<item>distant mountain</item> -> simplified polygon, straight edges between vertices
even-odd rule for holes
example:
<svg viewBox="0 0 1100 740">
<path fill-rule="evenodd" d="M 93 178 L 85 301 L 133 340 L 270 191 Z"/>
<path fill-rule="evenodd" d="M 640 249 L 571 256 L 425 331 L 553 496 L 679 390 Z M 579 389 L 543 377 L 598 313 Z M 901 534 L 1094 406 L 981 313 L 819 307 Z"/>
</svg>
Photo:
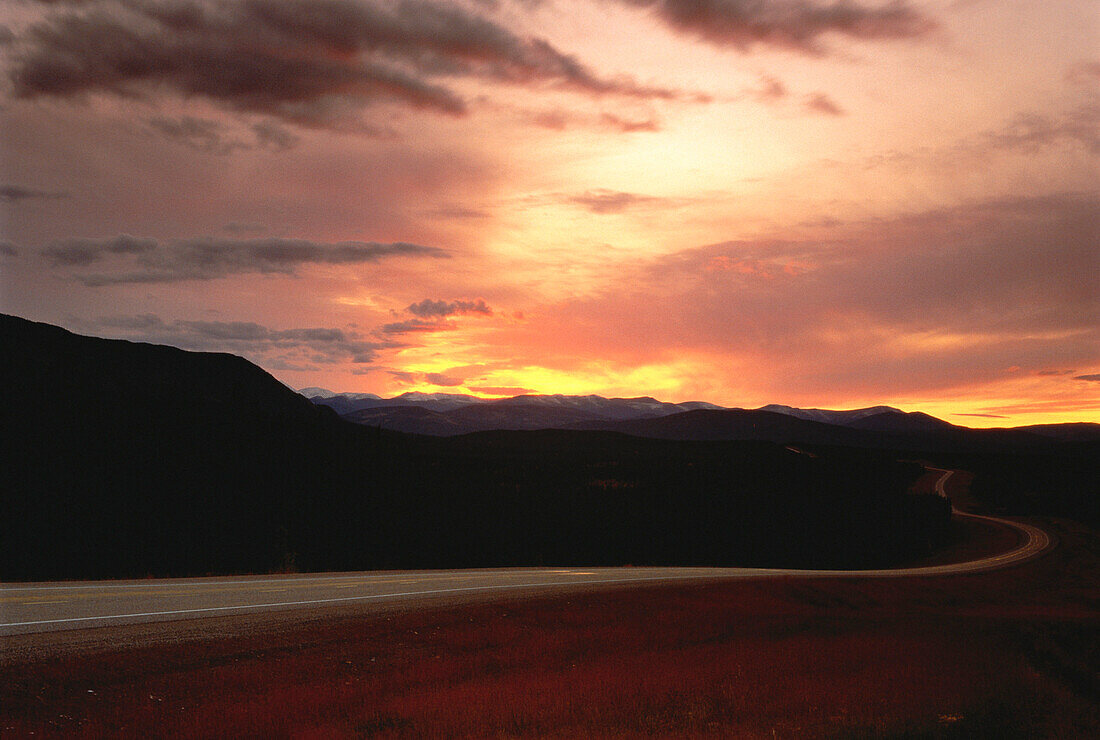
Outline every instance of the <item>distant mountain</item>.
<svg viewBox="0 0 1100 740">
<path fill-rule="evenodd" d="M 705 402 L 667 403 L 650 397 L 628 398 L 606 398 L 595 395 L 525 395 L 501 399 L 483 399 L 465 395 L 409 393 L 386 400 L 362 394 L 337 394 L 321 389 L 303 389 L 302 393 L 313 392 L 312 402 L 333 408 L 346 419 L 359 424 L 408 433 L 446 437 L 495 430 L 565 429 L 616 432 L 642 437 L 673 440 L 742 441 L 758 440 L 786 444 L 808 444 L 917 451 L 981 451 L 998 452 L 1047 451 L 1061 444 L 1084 444 L 1100 441 L 1100 424 L 1060 424 L 1001 429 L 974 429 L 955 425 L 922 412 L 906 412 L 887 405 L 848 410 L 804 409 L 774 404 L 754 410 L 729 409 Z M 1071 446 L 1062 449 L 1072 455 Z"/>
<path fill-rule="evenodd" d="M 698 408 L 720 409 L 719 406 L 704 402 L 692 402 L 678 403 L 662 402 L 650 397 L 622 398 L 607 398 L 596 395 L 573 396 L 559 395 L 522 395 L 507 399 L 489 401 L 486 405 L 494 405 L 500 407 L 525 409 L 534 406 L 573 412 L 579 416 L 588 416 L 607 419 L 655 418 Z M 576 417 L 575 422 L 584 420 Z"/>
<path fill-rule="evenodd" d="M 769 404 L 757 410 L 767 412 L 778 413 L 802 419 L 840 425 L 850 425 L 854 422 L 870 416 L 891 412 L 902 413 L 899 409 L 887 406 L 879 406 L 850 410 L 804 409 L 775 404 Z"/>
<path fill-rule="evenodd" d="M 299 390 L 298 393 L 310 399 L 319 398 L 324 399 L 333 398 L 337 396 L 343 396 L 349 399 L 360 400 L 366 399 L 373 400 L 381 399 L 378 395 L 370 393 L 337 393 L 327 389 L 316 387 L 307 387 Z"/>
<path fill-rule="evenodd" d="M 680 403 L 661 402 L 650 397 L 628 398 L 605 398 L 600 396 L 538 395 L 531 394 L 499 399 L 487 399 L 461 394 L 409 392 L 387 399 L 371 394 L 339 393 L 320 388 L 306 388 L 298 391 L 316 404 L 330 407 L 339 414 L 357 423 L 382 426 L 386 428 L 423 434 L 442 435 L 497 429 L 566 428 L 573 424 L 596 419 L 612 420 L 656 417 L 700 408 L 719 409 L 716 405 L 700 401 Z M 456 412 L 456 416 L 448 422 L 422 413 L 392 411 L 398 407 L 417 408 L 446 413 Z M 382 408 L 391 410 L 375 413 L 359 413 Z"/>
<path fill-rule="evenodd" d="M 485 399 L 462 394 L 408 392 L 392 398 L 387 399 L 371 393 L 339 393 L 321 388 L 312 387 L 300 389 L 299 393 L 318 405 L 328 406 L 342 416 L 364 409 L 397 406 L 412 406 L 425 408 L 435 411 L 445 411 L 472 404 L 485 402 Z"/>
</svg>

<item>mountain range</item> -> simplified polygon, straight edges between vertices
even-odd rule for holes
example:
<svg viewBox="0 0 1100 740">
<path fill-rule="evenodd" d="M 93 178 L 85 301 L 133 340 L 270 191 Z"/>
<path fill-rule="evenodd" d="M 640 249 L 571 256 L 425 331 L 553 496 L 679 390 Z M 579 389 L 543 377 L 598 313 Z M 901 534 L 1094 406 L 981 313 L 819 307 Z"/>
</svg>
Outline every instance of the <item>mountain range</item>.
<svg viewBox="0 0 1100 740">
<path fill-rule="evenodd" d="M 973 429 L 953 424 L 921 412 L 909 412 L 883 405 L 851 410 L 805 409 L 773 404 L 756 409 L 726 408 L 707 402 L 665 403 L 649 397 L 631 398 L 605 398 L 600 396 L 524 395 L 500 399 L 486 399 L 460 394 L 407 393 L 388 399 L 371 394 L 338 393 L 320 388 L 308 388 L 298 391 L 318 405 L 330 407 L 342 417 L 357 424 L 422 435 L 451 436 L 491 430 L 564 429 L 610 431 L 651 438 L 685 440 L 761 440 L 784 443 L 907 449 L 992 449 L 999 450 L 1042 449 L 1064 442 L 1100 442 L 1100 424 L 1050 424 L 1001 429 Z"/>
</svg>

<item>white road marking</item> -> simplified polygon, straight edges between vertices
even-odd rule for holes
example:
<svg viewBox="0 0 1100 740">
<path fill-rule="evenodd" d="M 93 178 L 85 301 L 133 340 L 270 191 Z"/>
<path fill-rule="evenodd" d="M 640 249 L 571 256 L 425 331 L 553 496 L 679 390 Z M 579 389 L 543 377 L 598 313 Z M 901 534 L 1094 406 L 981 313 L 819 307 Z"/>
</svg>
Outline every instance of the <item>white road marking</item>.
<svg viewBox="0 0 1100 740">
<path fill-rule="evenodd" d="M 134 583 L 118 583 L 111 581 L 74 582 L 58 585 L 14 586 L 0 585 L 0 591 L 32 591 L 121 588 L 157 588 L 186 586 L 191 587 L 222 585 L 239 586 L 249 580 L 198 581 L 192 579 L 159 579 L 153 581 Z M 380 580 L 386 578 L 399 578 L 405 575 L 396 573 L 379 573 L 377 574 L 349 574 L 315 577 L 307 575 L 284 578 L 267 578 L 263 576 L 254 577 L 257 583 L 273 583 L 304 581 L 361 580 Z M 426 571 L 417 575 L 421 577 L 445 577 L 453 574 L 447 571 Z"/>
<path fill-rule="evenodd" d="M 0 628 L 102 620 L 121 619 L 141 617 L 242 610 L 273 607 L 308 605 L 410 596 L 469 591 L 483 591 L 550 586 L 665 580 L 681 580 L 722 577 L 711 574 L 699 574 L 610 579 L 593 579 L 581 581 L 533 582 L 529 583 L 460 587 L 333 598 L 219 607 L 215 607 L 82 617 L 9 623 L 0 623 Z M 748 573 L 739 577 L 751 577 Z"/>
</svg>

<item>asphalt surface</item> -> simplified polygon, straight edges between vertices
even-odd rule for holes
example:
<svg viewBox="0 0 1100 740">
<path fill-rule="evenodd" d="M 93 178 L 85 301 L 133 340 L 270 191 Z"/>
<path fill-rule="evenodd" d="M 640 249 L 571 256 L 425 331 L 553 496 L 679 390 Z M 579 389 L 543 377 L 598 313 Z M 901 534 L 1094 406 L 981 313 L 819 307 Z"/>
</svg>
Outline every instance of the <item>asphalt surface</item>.
<svg viewBox="0 0 1100 740">
<path fill-rule="evenodd" d="M 1035 526 L 1005 519 L 955 512 L 955 515 L 993 522 L 1015 529 L 1021 537 L 1017 547 L 1001 554 L 965 562 L 913 568 L 847 571 L 733 568 L 626 567 L 610 568 L 535 568 L 339 573 L 118 581 L 0 584 L 0 637 L 98 627 L 259 613 L 317 611 L 344 605 L 436 604 L 508 592 L 545 592 L 566 593 L 617 585 L 754 578 L 813 577 L 878 578 L 954 575 L 996 569 L 1032 560 L 1053 545 L 1049 534 Z M 935 488 L 940 494 L 952 471 L 944 471 Z"/>
</svg>

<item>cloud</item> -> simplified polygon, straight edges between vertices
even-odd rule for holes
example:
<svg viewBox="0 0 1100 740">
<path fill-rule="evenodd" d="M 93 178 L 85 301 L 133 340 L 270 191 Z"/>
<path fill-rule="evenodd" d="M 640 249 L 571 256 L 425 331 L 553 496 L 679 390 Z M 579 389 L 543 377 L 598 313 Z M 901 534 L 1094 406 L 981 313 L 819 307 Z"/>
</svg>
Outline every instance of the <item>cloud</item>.
<svg viewBox="0 0 1100 740">
<path fill-rule="evenodd" d="M 168 90 L 181 98 L 201 97 L 230 110 L 312 127 L 356 128 L 355 119 L 366 107 L 386 103 L 453 116 L 466 114 L 468 103 L 451 82 L 466 79 L 540 88 L 548 87 L 595 96 L 611 95 L 643 99 L 692 98 L 677 90 L 640 85 L 627 76 L 604 77 L 544 39 L 521 37 L 489 19 L 461 7 L 431 0 L 269 0 L 190 2 L 186 0 L 117 0 L 108 10 L 97 4 L 59 5 L 13 42 L 9 80 L 15 98 L 29 100 L 41 97 L 76 98 L 92 93 L 150 100 Z M 262 141 L 289 141 L 266 128 L 256 131 Z"/>
<path fill-rule="evenodd" d="M 25 200 L 38 199 L 57 199 L 69 197 L 66 193 L 51 192 L 34 189 L 12 184 L 0 184 L 0 202 L 11 203 L 17 203 Z"/>
<path fill-rule="evenodd" d="M 177 118 L 156 116 L 148 119 L 147 123 L 154 132 L 198 151 L 225 156 L 239 149 L 263 149 L 283 151 L 293 148 L 300 142 L 300 138 L 286 129 L 270 121 L 260 121 L 248 127 L 251 137 L 251 141 L 232 136 L 228 125 L 218 121 L 186 115 Z"/>
<path fill-rule="evenodd" d="M 425 381 L 433 385 L 449 387 L 459 386 L 463 384 L 463 379 L 450 377 L 444 374 L 438 373 L 427 373 L 423 376 Z"/>
<path fill-rule="evenodd" d="M 749 92 L 753 97 L 762 102 L 775 102 L 784 99 L 788 94 L 785 84 L 777 78 L 771 75 L 761 75 L 761 87 Z"/>
<path fill-rule="evenodd" d="M 468 389 L 472 392 L 484 395 L 497 396 L 505 396 L 510 397 L 520 395 L 536 394 L 538 390 L 523 387 L 509 386 L 469 386 Z"/>
<path fill-rule="evenodd" d="M 818 92 L 808 95 L 805 100 L 804 106 L 807 111 L 812 113 L 831 116 L 842 116 L 846 114 L 844 110 L 830 98 L 823 93 Z"/>
<path fill-rule="evenodd" d="M 168 322 L 153 314 L 104 317 L 97 322 L 102 328 L 123 330 L 127 338 L 165 344 L 196 351 L 224 351 L 245 355 L 269 367 L 290 368 L 310 364 L 318 365 L 343 363 L 368 364 L 376 359 L 378 351 L 394 347 L 392 343 L 369 340 L 348 329 L 326 328 L 273 329 L 253 322 L 180 320 Z"/>
<path fill-rule="evenodd" d="M 535 351 L 551 342 L 557 357 L 599 357 L 631 366 L 669 362 L 671 357 L 711 358 L 726 385 L 732 372 L 744 372 L 760 393 L 886 396 L 1004 380 L 1011 365 L 1033 372 L 1052 367 L 1094 366 L 1100 339 L 1100 267 L 1096 248 L 1100 225 L 1100 198 L 1090 193 L 984 201 L 886 219 L 871 219 L 834 226 L 827 238 L 728 241 L 680 251 L 631 268 L 607 291 L 540 310 L 525 327 L 504 328 L 514 346 L 527 340 Z"/>
<path fill-rule="evenodd" d="M 249 147 L 243 141 L 226 138 L 226 126 L 220 122 L 188 116 L 176 119 L 161 117 L 150 118 L 147 122 L 154 131 L 171 140 L 176 141 L 197 150 L 215 154 L 228 154 L 236 149 Z"/>
<path fill-rule="evenodd" d="M 222 226 L 222 230 L 228 233 L 237 235 L 242 234 L 257 234 L 267 231 L 267 227 L 263 224 L 251 222 L 241 222 L 233 221 Z"/>
<path fill-rule="evenodd" d="M 924 37 L 938 26 L 933 19 L 901 0 L 874 7 L 850 0 L 827 3 L 808 0 L 773 0 L 769 2 L 758 0 L 619 0 L 627 5 L 650 9 L 653 15 L 674 31 L 697 38 L 712 44 L 747 52 L 758 46 L 776 47 L 817 55 L 828 51 L 823 39 L 831 35 L 861 40 L 892 40 Z"/>
<path fill-rule="evenodd" d="M 603 112 L 597 115 L 582 114 L 575 110 L 553 109 L 530 111 L 522 111 L 521 116 L 524 121 L 540 128 L 558 131 L 574 128 L 585 128 L 618 133 L 637 133 L 661 131 L 661 122 L 657 116 L 651 114 L 639 117 L 629 117 L 615 113 Z"/>
<path fill-rule="evenodd" d="M 492 315 L 492 310 L 482 298 L 475 301 L 466 301 L 462 300 L 449 302 L 425 299 L 419 302 L 409 305 L 406 310 L 416 316 L 423 318 L 448 316 L 458 314 L 469 314 Z"/>
<path fill-rule="evenodd" d="M 110 261 L 110 271 L 76 274 L 76 279 L 89 287 L 133 283 L 166 283 L 193 280 L 213 280 L 236 274 L 256 273 L 294 275 L 299 267 L 305 265 L 349 265 L 374 263 L 387 257 L 446 258 L 449 253 L 439 248 L 406 243 L 383 243 L 350 241 L 326 244 L 301 239 L 265 238 L 243 240 L 208 237 L 162 242 L 152 239 L 122 235 L 109 239 L 76 239 L 59 242 L 41 252 L 57 266 L 84 268 Z"/>
<path fill-rule="evenodd" d="M 287 150 L 296 146 L 300 141 L 300 137 L 281 126 L 271 121 L 260 121 L 250 127 L 256 138 L 257 144 L 262 148 L 278 150 Z"/>
<path fill-rule="evenodd" d="M 1033 113 L 1020 113 L 1002 129 L 986 132 L 977 144 L 988 147 L 1032 152 L 1045 147 L 1064 142 L 1070 142 L 1080 144 L 1093 154 L 1100 154 L 1100 103 L 1092 102 L 1077 107 L 1057 117 Z"/>
<path fill-rule="evenodd" d="M 605 112 L 600 115 L 599 121 L 602 126 L 623 133 L 650 132 L 655 132 L 660 130 L 660 122 L 654 117 L 649 117 L 637 119 L 630 119 L 614 114 Z"/>
<path fill-rule="evenodd" d="M 631 207 L 641 204 L 650 203 L 660 199 L 633 193 L 600 189 L 587 191 L 581 194 L 568 197 L 569 201 L 597 214 L 619 213 Z"/>
<path fill-rule="evenodd" d="M 1087 374 L 1083 375 L 1079 375 L 1074 377 L 1075 380 L 1079 380 L 1096 382 L 1100 382 L 1100 374 Z"/>
<path fill-rule="evenodd" d="M 968 413 L 960 412 L 952 414 L 954 416 L 976 417 L 985 418 L 1009 418 L 1001 414 L 980 413 Z"/>
<path fill-rule="evenodd" d="M 0 256 L 11 257 L 15 257 L 19 255 L 19 251 L 15 245 L 6 241 L 0 241 Z"/>
<path fill-rule="evenodd" d="M 425 299 L 407 306 L 406 311 L 413 317 L 398 321 L 384 324 L 376 331 L 381 335 L 390 335 L 413 334 L 455 330 L 459 328 L 459 324 L 446 320 L 448 317 L 461 315 L 492 316 L 493 312 L 483 299 L 448 301 Z"/>
<path fill-rule="evenodd" d="M 1075 84 L 1083 84 L 1096 83 L 1100 82 L 1100 61 L 1081 61 L 1071 66 L 1066 72 L 1065 77 L 1066 81 Z"/>
<path fill-rule="evenodd" d="M 383 325 L 379 328 L 379 332 L 383 334 L 403 334 L 442 331 L 449 330 L 455 328 L 455 325 L 449 322 L 438 320 L 428 320 L 416 318 L 402 321 L 389 323 Z"/>
</svg>

